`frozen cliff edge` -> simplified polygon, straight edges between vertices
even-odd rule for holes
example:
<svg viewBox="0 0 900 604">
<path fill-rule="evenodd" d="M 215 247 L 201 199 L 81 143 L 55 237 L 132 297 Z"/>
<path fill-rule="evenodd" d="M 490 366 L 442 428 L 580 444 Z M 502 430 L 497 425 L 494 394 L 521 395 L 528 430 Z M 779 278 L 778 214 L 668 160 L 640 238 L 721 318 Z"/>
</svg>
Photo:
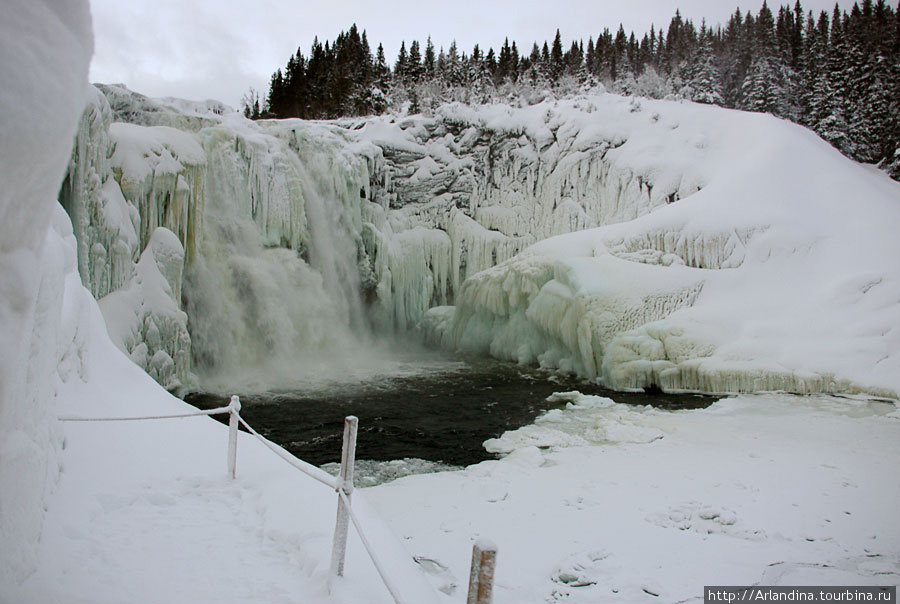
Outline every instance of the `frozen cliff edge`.
<svg viewBox="0 0 900 604">
<path fill-rule="evenodd" d="M 895 228 L 900 222 L 900 185 L 867 168 L 844 159 L 808 131 L 771 117 L 668 103 L 658 110 L 707 141 L 703 161 L 711 178 L 692 196 L 635 220 L 549 239 L 533 246 L 511 260 L 465 280 L 455 308 L 432 309 L 424 322 L 429 340 L 445 346 L 581 374 L 617 389 L 661 388 L 672 391 L 735 392 L 778 390 L 802 393 L 823 392 L 865 393 L 897 399 L 900 388 L 900 243 Z M 654 145 L 647 128 L 632 130 L 627 143 L 648 153 Z"/>
</svg>

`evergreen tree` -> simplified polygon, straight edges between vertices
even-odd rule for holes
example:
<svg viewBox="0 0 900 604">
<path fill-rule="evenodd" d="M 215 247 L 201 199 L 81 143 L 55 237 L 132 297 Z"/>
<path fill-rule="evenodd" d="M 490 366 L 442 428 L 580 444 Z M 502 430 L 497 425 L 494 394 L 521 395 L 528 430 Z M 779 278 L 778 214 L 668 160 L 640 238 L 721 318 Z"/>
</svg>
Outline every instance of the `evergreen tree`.
<svg viewBox="0 0 900 604">
<path fill-rule="evenodd" d="M 445 67 L 444 80 L 448 86 L 459 86 L 463 84 L 464 78 L 464 71 L 461 59 L 458 54 L 455 40 L 451 42 L 446 59 Z"/>
<path fill-rule="evenodd" d="M 723 105 L 723 100 L 720 83 L 720 75 L 715 63 L 715 59 L 712 49 L 711 36 L 702 30 L 700 47 L 689 83 L 690 93 L 690 98 L 697 102 L 710 104 Z"/>
<path fill-rule="evenodd" d="M 426 46 L 423 65 L 424 69 L 424 76 L 430 79 L 435 76 L 435 52 L 430 36 L 428 36 Z"/>
<path fill-rule="evenodd" d="M 549 58 L 550 66 L 549 73 L 555 82 L 562 73 L 564 69 L 562 43 L 559 28 L 556 32 Z"/>
<path fill-rule="evenodd" d="M 390 70 L 387 65 L 382 43 L 379 43 L 374 64 L 374 79 L 375 85 L 383 91 L 387 88 L 390 77 Z"/>
<path fill-rule="evenodd" d="M 394 76 L 398 82 L 405 82 L 408 76 L 407 72 L 408 58 L 405 45 L 405 41 L 401 41 L 401 46 L 399 50 L 397 59 L 395 63 L 394 72 Z"/>
<path fill-rule="evenodd" d="M 424 77 L 425 70 L 422 59 L 419 42 L 415 40 L 410 44 L 406 68 L 408 78 L 411 82 L 416 83 L 420 82 Z"/>
</svg>

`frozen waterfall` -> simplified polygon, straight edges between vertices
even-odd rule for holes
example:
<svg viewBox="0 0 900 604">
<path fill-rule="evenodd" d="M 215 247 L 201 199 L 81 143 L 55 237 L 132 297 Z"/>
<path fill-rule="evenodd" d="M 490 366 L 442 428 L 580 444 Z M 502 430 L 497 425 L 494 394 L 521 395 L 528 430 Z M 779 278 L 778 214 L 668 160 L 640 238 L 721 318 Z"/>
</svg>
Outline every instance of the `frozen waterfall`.
<svg viewBox="0 0 900 604">
<path fill-rule="evenodd" d="M 277 383 L 336 364 L 361 362 L 371 338 L 363 307 L 360 278 L 361 231 L 360 193 L 369 187 L 366 160 L 343 150 L 342 142 L 325 130 L 297 123 L 272 135 L 234 114 L 221 116 L 205 105 L 168 107 L 115 87 L 104 87 L 105 96 L 97 90 L 84 114 L 70 171 L 60 197 L 73 219 L 79 242 L 79 267 L 84 281 L 101 301 L 114 341 L 169 389 L 186 386 L 192 370 L 206 385 L 223 378 L 229 385 L 248 380 Z M 182 262 L 174 269 L 146 252 L 166 232 L 182 247 Z M 153 279 L 150 274 L 172 274 L 172 279 Z M 114 117 L 108 98 L 119 108 Z M 127 116 L 131 123 L 114 121 Z"/>
<path fill-rule="evenodd" d="M 814 135 L 776 120 L 709 107 L 599 95 L 522 107 L 443 105 L 426 115 L 374 117 L 323 122 L 245 119 L 217 103 L 150 99 L 118 87 L 96 90 L 82 118 L 69 175 L 59 197 L 76 227 L 80 275 L 104 308 L 114 341 L 161 383 L 174 390 L 199 380 L 204 388 L 273 387 L 383 361 L 388 355 L 375 349 L 394 335 L 419 331 L 431 343 L 597 378 L 611 387 L 717 391 L 769 390 L 897 392 L 890 379 L 896 329 L 882 304 L 896 288 L 894 243 L 877 229 L 896 222 L 890 215 L 873 227 L 845 213 L 858 193 L 873 217 L 888 212 L 897 189 L 834 155 Z M 861 325 L 840 333 L 807 325 L 808 308 L 818 308 L 825 324 Z M 863 298 L 843 298 L 833 281 L 865 284 Z M 843 255 L 825 241 L 841 231 L 857 251 Z M 838 351 L 846 344 L 858 351 L 859 364 L 844 364 Z M 821 178 L 821 164 L 846 177 Z"/>
</svg>

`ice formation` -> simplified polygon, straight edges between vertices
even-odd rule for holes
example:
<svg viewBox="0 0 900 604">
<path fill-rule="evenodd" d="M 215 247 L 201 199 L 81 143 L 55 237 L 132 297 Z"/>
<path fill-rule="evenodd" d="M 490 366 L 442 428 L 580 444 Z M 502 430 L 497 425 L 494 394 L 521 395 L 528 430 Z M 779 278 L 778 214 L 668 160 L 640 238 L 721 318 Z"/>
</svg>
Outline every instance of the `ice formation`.
<svg viewBox="0 0 900 604">
<path fill-rule="evenodd" d="M 218 376 L 275 381 L 331 364 L 362 362 L 372 335 L 421 328 L 430 342 L 600 378 L 611 387 L 728 391 L 765 390 L 898 392 L 891 378 L 897 335 L 885 306 L 896 288 L 896 246 L 882 229 L 895 218 L 897 191 L 860 167 L 839 160 L 808 132 L 770 118 L 699 106 L 600 95 L 523 107 L 444 105 L 427 115 L 316 122 L 295 120 L 250 122 L 218 104 L 148 99 L 120 87 L 102 86 L 86 110 L 62 199 L 75 224 L 82 278 L 97 297 L 130 288 L 153 232 L 160 226 L 174 233 L 184 248 L 183 289 L 169 296 L 188 318 L 147 305 L 115 340 L 168 387 L 177 389 L 197 371 L 208 384 Z M 799 329 L 794 313 L 807 306 L 833 310 L 826 320 L 853 323 L 867 303 L 879 308 L 860 333 L 794 330 L 790 342 L 777 321 Z M 870 275 L 876 295 L 850 301 L 834 281 Z M 790 292 L 771 289 L 826 267 L 841 268 Z M 862 351 L 853 364 L 840 361 L 836 351 L 846 344 Z M 758 335 L 746 327 L 763 307 L 769 322 Z M 543 242 L 549 237 L 606 226 L 603 230 Z M 846 243 L 860 251 L 832 257 Z M 749 306 L 746 318 L 729 304 Z M 764 291 L 766 303 L 748 304 Z M 861 213 L 847 213 L 853 199 Z"/>
<path fill-rule="evenodd" d="M 613 119 L 597 122 L 595 111 L 634 111 L 612 96 L 525 108 L 444 106 L 433 115 L 401 119 L 379 118 L 323 124 L 294 120 L 251 123 L 218 104 L 150 99 L 114 85 L 95 90 L 82 118 L 71 165 L 59 198 L 72 218 L 79 243 L 79 268 L 84 282 L 98 298 L 114 296 L 102 305 L 121 348 L 170 389 L 185 385 L 194 370 L 208 379 L 262 371 L 276 381 L 332 351 L 333 360 L 364 349 L 371 328 L 383 333 L 418 328 L 430 307 L 454 303 L 465 279 L 509 259 L 529 245 L 548 236 L 633 218 L 697 189 L 704 176 L 691 172 L 687 155 L 668 171 L 620 158 L 626 137 Z M 168 297 L 189 317 L 141 300 L 139 265 L 152 262 L 145 251 L 158 227 L 174 232 L 184 249 L 183 289 L 168 288 Z"/>
<path fill-rule="evenodd" d="M 353 329 L 363 325 L 358 249 L 361 229 L 359 191 L 367 187 L 366 158 L 352 154 L 329 130 L 295 122 L 269 134 L 218 105 L 155 101 L 116 87 L 97 89 L 83 116 L 68 177 L 60 197 L 73 219 L 79 240 L 79 265 L 84 282 L 100 300 L 115 343 L 169 389 L 177 389 L 189 383 L 193 371 L 230 375 L 241 369 L 261 369 L 265 364 L 288 372 L 301 353 L 320 354 L 355 340 Z"/>
</svg>

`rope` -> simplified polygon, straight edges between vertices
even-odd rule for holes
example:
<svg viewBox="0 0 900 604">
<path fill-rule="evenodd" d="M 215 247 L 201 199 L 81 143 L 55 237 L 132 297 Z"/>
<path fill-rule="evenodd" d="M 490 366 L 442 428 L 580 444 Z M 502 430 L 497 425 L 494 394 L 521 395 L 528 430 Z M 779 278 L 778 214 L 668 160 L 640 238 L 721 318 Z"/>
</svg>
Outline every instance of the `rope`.
<svg viewBox="0 0 900 604">
<path fill-rule="evenodd" d="M 339 490 L 338 494 L 343 501 L 355 528 L 368 554 L 386 587 L 397 604 L 403 604 L 403 600 L 397 589 L 376 557 L 373 547 L 362 530 L 361 523 L 354 510 L 347 495 L 343 490 Z"/>
<path fill-rule="evenodd" d="M 238 420 L 249 432 L 255 436 L 267 447 L 288 463 L 294 467 L 307 475 L 332 489 L 337 489 L 337 481 L 332 477 L 313 465 L 298 459 L 275 445 L 255 431 L 243 418 L 238 415 Z"/>
<path fill-rule="evenodd" d="M 59 416 L 57 420 L 67 422 L 89 422 L 122 421 L 153 420 L 162 419 L 181 418 L 199 416 L 205 416 L 228 413 L 232 408 L 228 406 L 214 409 L 181 414 L 166 415 L 154 416 L 130 417 L 96 418 L 88 418 L 72 416 Z"/>
</svg>

